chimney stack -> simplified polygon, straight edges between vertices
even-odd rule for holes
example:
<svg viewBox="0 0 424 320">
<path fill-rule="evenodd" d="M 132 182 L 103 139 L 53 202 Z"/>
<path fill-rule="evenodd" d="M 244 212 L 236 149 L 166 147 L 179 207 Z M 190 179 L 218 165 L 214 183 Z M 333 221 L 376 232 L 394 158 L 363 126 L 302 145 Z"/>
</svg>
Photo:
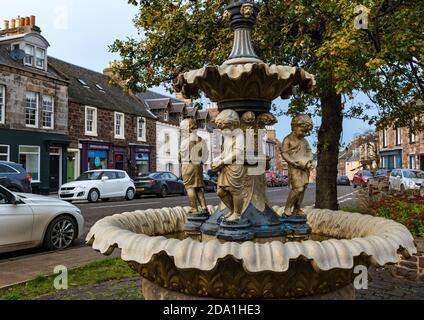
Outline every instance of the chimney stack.
<svg viewBox="0 0 424 320">
<path fill-rule="evenodd" d="M 33 15 L 31 15 L 30 18 L 30 25 L 31 27 L 35 26 L 36 22 L 36 17 Z"/>
<path fill-rule="evenodd" d="M 30 24 L 30 17 L 25 17 L 25 26 L 29 26 Z"/>
<path fill-rule="evenodd" d="M 26 18 L 22 17 L 20 19 L 20 27 L 24 27 L 25 25 L 25 19 Z"/>
<path fill-rule="evenodd" d="M 9 21 L 8 20 L 4 20 L 4 30 L 8 30 L 9 28 Z"/>
</svg>

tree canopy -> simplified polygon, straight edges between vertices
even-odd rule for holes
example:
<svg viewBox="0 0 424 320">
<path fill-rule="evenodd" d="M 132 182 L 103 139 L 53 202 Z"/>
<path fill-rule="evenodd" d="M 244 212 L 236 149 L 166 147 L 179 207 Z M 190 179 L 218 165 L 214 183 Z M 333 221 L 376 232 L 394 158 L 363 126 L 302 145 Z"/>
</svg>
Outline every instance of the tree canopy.
<svg viewBox="0 0 424 320">
<path fill-rule="evenodd" d="M 365 111 L 372 106 L 359 103 L 344 111 L 345 116 L 361 117 L 374 123 L 378 120 L 381 125 L 410 126 L 418 129 L 422 122 L 413 120 L 424 112 L 422 104 L 408 103 L 423 98 L 424 88 L 422 55 L 424 51 L 424 25 L 421 20 L 424 13 L 424 2 L 420 0 L 366 0 L 355 2 L 347 0 L 263 0 L 253 38 L 254 46 L 259 56 L 267 63 L 286 64 L 302 67 L 317 76 L 317 90 L 313 96 L 298 95 L 290 102 L 294 112 L 306 110 L 308 106 L 313 106 L 313 111 L 319 111 L 318 94 L 330 88 L 350 99 L 353 93 L 360 91 L 366 93 L 378 108 L 379 117 L 369 117 Z M 139 12 L 134 22 L 140 33 L 140 39 L 117 40 L 111 47 L 112 51 L 120 53 L 122 60 L 119 70 L 120 76 L 127 81 L 128 88 L 138 91 L 162 84 L 170 88 L 171 82 L 179 73 L 202 67 L 207 64 L 220 64 L 226 59 L 231 50 L 233 35 L 223 13 L 228 0 L 179 1 L 157 0 L 130 0 L 129 3 L 138 6 Z M 367 9 L 368 26 L 362 21 L 363 29 L 355 28 L 360 4 Z"/>
</svg>

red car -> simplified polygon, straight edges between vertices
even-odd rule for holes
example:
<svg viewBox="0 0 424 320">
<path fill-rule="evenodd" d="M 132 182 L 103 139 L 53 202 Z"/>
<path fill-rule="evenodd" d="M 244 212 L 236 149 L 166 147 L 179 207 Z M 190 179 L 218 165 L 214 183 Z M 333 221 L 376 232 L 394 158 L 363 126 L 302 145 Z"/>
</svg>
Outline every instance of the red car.
<svg viewBox="0 0 424 320">
<path fill-rule="evenodd" d="M 360 170 L 354 175 L 352 183 L 353 187 L 355 188 L 359 186 L 363 187 L 367 187 L 368 183 L 368 180 L 374 176 L 374 172 L 370 170 Z"/>
</svg>

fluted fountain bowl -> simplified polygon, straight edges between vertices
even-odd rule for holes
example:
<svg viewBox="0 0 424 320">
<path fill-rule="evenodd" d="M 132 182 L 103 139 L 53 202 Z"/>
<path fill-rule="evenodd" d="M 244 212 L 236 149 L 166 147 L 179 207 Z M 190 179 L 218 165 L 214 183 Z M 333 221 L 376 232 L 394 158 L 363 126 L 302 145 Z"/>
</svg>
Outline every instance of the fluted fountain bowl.
<svg viewBox="0 0 424 320">
<path fill-rule="evenodd" d="M 174 207 L 170 208 L 143 210 L 115 215 L 98 221 L 92 228 L 87 237 L 87 243 L 105 255 L 110 255 L 116 247 L 122 249 L 120 257 L 143 277 L 143 293 L 146 299 L 207 298 L 242 299 L 257 298 L 274 299 L 324 296 L 329 293 L 351 287 L 356 276 L 354 272 L 355 266 L 362 265 L 367 268 L 372 265 L 381 266 L 398 262 L 399 254 L 408 255 L 416 253 L 412 236 L 405 226 L 390 220 L 356 213 L 314 209 L 310 208 L 306 210 L 308 222 L 316 240 L 294 241 L 226 242 L 211 239 L 201 241 L 190 238 L 182 239 L 176 235 L 181 235 L 191 208 Z M 275 206 L 275 211 L 281 214 L 283 209 Z M 210 207 L 212 213 L 217 207 Z"/>
</svg>

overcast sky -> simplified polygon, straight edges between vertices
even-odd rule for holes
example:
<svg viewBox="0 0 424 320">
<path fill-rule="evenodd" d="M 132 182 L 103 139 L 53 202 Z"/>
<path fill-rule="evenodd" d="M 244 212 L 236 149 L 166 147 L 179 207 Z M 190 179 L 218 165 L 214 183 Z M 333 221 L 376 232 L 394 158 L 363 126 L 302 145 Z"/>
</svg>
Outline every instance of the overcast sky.
<svg viewBox="0 0 424 320">
<path fill-rule="evenodd" d="M 3 27 L 3 20 L 9 20 L 18 16 L 24 16 L 35 15 L 37 19 L 36 23 L 42 30 L 42 34 L 50 43 L 48 54 L 57 58 L 100 72 L 109 62 L 120 57 L 109 52 L 108 47 L 116 39 L 124 39 L 129 36 L 137 36 L 137 32 L 133 25 L 132 21 L 137 11 L 136 7 L 128 4 L 126 0 L 4 0 L 0 0 L 0 11 L 1 27 Z M 363 132 L 369 128 L 367 124 L 358 120 L 344 120 L 343 143 L 349 142 L 354 135 Z M 281 139 L 290 132 L 290 119 L 286 117 L 280 117 L 279 122 L 276 126 L 277 136 Z M 319 127 L 319 119 L 314 119 L 315 125 Z M 160 88 L 155 88 L 157 92 L 166 93 Z M 311 143 L 317 137 L 310 137 Z M 360 95 L 359 99 L 364 99 Z M 284 106 L 285 104 L 277 103 Z"/>
</svg>

